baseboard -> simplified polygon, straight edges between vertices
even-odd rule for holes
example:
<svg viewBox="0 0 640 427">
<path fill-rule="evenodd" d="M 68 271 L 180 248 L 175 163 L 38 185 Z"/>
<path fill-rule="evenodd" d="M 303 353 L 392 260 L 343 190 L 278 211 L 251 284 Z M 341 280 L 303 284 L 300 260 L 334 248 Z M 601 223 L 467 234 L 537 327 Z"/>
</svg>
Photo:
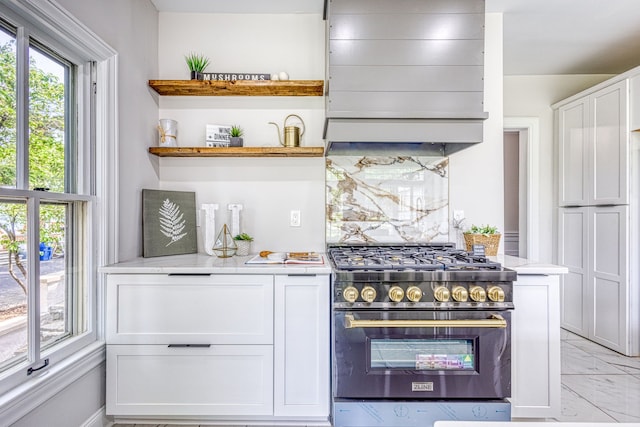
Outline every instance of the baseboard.
<svg viewBox="0 0 640 427">
<path fill-rule="evenodd" d="M 113 426 L 113 422 L 108 420 L 106 414 L 106 408 L 107 407 L 103 406 L 84 422 L 80 427 L 109 427 Z"/>
</svg>

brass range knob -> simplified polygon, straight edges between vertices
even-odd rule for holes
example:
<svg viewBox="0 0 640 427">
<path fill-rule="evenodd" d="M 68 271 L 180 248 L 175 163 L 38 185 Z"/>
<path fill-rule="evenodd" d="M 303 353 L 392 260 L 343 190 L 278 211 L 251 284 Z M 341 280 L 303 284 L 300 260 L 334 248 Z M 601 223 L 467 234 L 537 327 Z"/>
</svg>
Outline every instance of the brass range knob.
<svg viewBox="0 0 640 427">
<path fill-rule="evenodd" d="M 485 290 L 481 287 L 476 285 L 477 286 L 473 286 L 469 289 L 469 293 L 472 300 L 476 302 L 482 302 L 486 301 L 486 294 Z"/>
<path fill-rule="evenodd" d="M 357 299 L 359 294 L 358 290 L 355 287 L 351 286 L 347 286 L 343 291 L 343 296 L 344 300 L 350 303 L 354 303 Z"/>
<path fill-rule="evenodd" d="M 390 300 L 394 302 L 401 302 L 404 296 L 404 292 L 402 288 L 398 286 L 393 286 L 389 289 L 388 293 Z"/>
<path fill-rule="evenodd" d="M 434 289 L 434 296 L 437 301 L 441 302 L 445 302 L 449 301 L 450 295 L 450 291 L 444 286 L 439 286 Z"/>
<path fill-rule="evenodd" d="M 370 286 L 365 286 L 361 291 L 361 296 L 364 301 L 370 303 L 374 301 L 376 297 L 376 292 L 374 288 Z"/>
<path fill-rule="evenodd" d="M 411 286 L 407 289 L 406 293 L 407 295 L 407 299 L 412 302 L 418 302 L 422 299 L 423 294 L 422 290 L 419 287 L 415 286 Z"/>
<path fill-rule="evenodd" d="M 452 296 L 455 301 L 460 302 L 466 302 L 468 299 L 468 291 L 462 286 L 457 285 L 452 288 Z"/>
<path fill-rule="evenodd" d="M 492 286 L 488 288 L 487 293 L 490 300 L 494 302 L 504 302 L 505 298 L 505 294 L 503 289 L 498 286 Z"/>
</svg>

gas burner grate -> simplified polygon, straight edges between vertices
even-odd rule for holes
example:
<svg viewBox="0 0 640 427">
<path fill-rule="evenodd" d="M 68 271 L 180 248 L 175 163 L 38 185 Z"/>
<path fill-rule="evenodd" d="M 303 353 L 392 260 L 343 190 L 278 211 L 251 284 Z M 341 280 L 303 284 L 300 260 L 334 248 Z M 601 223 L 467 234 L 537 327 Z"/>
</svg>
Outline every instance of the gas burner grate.
<svg viewBox="0 0 640 427">
<path fill-rule="evenodd" d="M 392 270 L 396 271 L 409 270 L 422 270 L 426 271 L 437 270 L 463 270 L 467 271 L 478 270 L 500 270 L 502 265 L 485 257 L 471 254 L 461 249 L 455 249 L 452 244 L 420 245 L 409 244 L 405 246 L 394 245 L 386 246 L 377 246 L 343 245 L 328 248 L 329 256 L 336 268 L 342 270 L 368 270 L 377 271 Z"/>
</svg>

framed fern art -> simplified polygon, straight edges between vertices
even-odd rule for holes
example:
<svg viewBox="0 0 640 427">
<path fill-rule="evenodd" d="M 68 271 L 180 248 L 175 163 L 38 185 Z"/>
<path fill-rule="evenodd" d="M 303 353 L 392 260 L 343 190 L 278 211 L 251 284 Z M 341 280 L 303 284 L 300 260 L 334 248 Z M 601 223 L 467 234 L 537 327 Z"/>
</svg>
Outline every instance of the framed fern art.
<svg viewBox="0 0 640 427">
<path fill-rule="evenodd" d="M 143 221 L 143 257 L 151 257 L 193 253 L 197 252 L 195 192 L 170 191 L 142 189 L 143 207 L 142 211 Z"/>
</svg>

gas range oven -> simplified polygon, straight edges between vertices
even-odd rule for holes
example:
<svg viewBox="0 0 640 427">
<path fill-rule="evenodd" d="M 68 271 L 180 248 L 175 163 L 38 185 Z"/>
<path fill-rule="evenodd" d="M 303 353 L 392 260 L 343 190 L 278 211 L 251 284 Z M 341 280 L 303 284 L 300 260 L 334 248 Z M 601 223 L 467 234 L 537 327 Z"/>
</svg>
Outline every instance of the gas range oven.
<svg viewBox="0 0 640 427">
<path fill-rule="evenodd" d="M 510 406 L 507 400 L 511 393 L 511 312 L 513 308 L 513 283 L 516 279 L 516 273 L 483 256 L 470 254 L 449 243 L 439 244 L 370 244 L 328 245 L 327 252 L 333 269 L 332 278 L 332 364 L 333 422 L 335 427 L 404 426 L 427 426 L 439 419 L 482 420 L 510 420 Z"/>
</svg>

